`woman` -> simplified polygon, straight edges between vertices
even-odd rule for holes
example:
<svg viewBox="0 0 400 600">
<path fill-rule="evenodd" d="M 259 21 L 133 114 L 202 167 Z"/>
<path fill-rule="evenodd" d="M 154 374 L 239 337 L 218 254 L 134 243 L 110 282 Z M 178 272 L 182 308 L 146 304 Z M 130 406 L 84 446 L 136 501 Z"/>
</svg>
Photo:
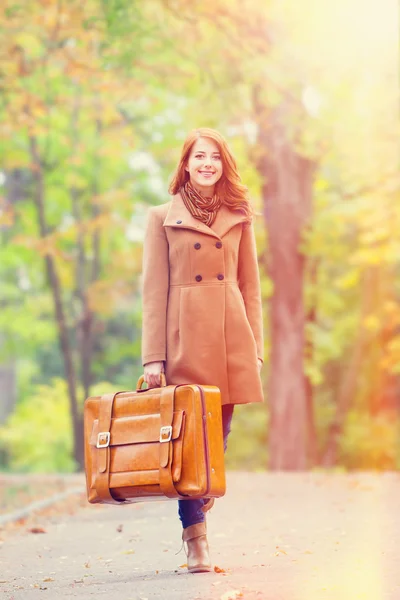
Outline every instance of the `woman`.
<svg viewBox="0 0 400 600">
<path fill-rule="evenodd" d="M 161 386 L 160 373 L 165 372 L 167 384 L 191 383 L 216 385 L 221 392 L 224 444 L 225 450 L 235 404 L 264 401 L 259 371 L 263 362 L 263 326 L 259 275 L 251 208 L 246 195 L 247 189 L 241 184 L 235 161 L 224 138 L 215 130 L 202 128 L 191 132 L 185 141 L 178 166 L 169 189 L 173 201 L 150 208 L 144 243 L 143 266 L 143 318 L 142 359 L 145 380 L 150 388 Z M 204 513 L 213 505 L 213 499 L 179 500 L 179 515 L 183 528 L 183 539 L 187 544 L 189 572 L 211 571 Z"/>
</svg>

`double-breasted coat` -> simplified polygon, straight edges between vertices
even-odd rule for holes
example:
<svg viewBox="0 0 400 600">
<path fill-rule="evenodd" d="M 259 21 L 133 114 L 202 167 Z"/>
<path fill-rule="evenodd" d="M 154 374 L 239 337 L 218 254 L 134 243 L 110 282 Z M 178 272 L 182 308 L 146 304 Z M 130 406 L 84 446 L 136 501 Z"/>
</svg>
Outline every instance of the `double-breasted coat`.
<svg viewBox="0 0 400 600">
<path fill-rule="evenodd" d="M 154 361 L 165 361 L 166 384 L 193 383 L 220 387 L 222 404 L 239 404 L 264 401 L 257 359 L 263 360 L 263 324 L 259 273 L 253 224 L 247 222 L 244 215 L 230 209 L 222 204 L 211 227 L 192 216 L 178 193 L 170 202 L 149 209 L 143 249 L 142 293 L 143 301 L 142 340 L 142 365 Z"/>
</svg>

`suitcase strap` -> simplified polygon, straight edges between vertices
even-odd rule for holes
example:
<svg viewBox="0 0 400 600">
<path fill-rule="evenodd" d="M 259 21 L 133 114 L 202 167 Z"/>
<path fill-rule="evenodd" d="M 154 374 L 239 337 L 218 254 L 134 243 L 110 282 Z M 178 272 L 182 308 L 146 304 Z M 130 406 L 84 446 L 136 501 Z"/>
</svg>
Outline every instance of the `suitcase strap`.
<svg viewBox="0 0 400 600">
<path fill-rule="evenodd" d="M 125 500 L 118 500 L 113 497 L 110 492 L 109 480 L 110 470 L 110 449 L 109 445 L 112 413 L 114 400 L 117 394 L 122 392 L 115 392 L 117 393 L 106 394 L 102 396 L 99 405 L 99 425 L 97 463 L 98 468 L 94 486 L 97 493 L 102 502 L 116 504 L 121 504 Z"/>
<path fill-rule="evenodd" d="M 173 483 L 172 470 L 172 461 L 173 457 L 172 438 L 172 426 L 174 407 L 174 398 L 176 387 L 172 385 L 161 388 L 160 406 L 161 426 L 160 433 L 159 456 L 159 462 L 160 466 L 159 473 L 160 488 L 164 495 L 171 498 L 177 498 L 177 492 Z"/>
</svg>

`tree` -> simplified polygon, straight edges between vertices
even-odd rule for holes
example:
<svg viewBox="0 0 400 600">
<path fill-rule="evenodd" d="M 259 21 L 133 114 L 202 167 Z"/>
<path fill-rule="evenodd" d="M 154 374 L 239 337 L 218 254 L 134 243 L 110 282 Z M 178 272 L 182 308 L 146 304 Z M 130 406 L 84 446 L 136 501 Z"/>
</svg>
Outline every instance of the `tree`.
<svg viewBox="0 0 400 600">
<path fill-rule="evenodd" d="M 25 219 L 22 210 L 16 211 L 16 224 L 19 234 L 10 240 L 11 244 L 33 250 L 33 254 L 44 261 L 46 277 L 53 303 L 56 327 L 67 382 L 74 437 L 74 456 L 78 466 L 83 467 L 83 447 L 82 400 L 88 396 L 92 380 L 93 351 L 100 351 L 101 316 L 110 314 L 119 298 L 131 298 L 136 290 L 127 280 L 140 268 L 140 251 L 132 249 L 124 231 L 124 216 L 132 213 L 129 198 L 129 182 L 120 152 L 129 153 L 132 146 L 130 125 L 118 105 L 136 84 L 117 73 L 110 74 L 103 66 L 101 24 L 104 17 L 96 2 L 80 7 L 79 2 L 71 2 L 67 7 L 46 4 L 45 11 L 40 1 L 31 3 L 28 13 L 17 3 L 2 8 L 2 44 L 4 51 L 2 66 L 3 109 L 1 119 L 7 142 L 3 153 L 4 167 L 10 175 L 17 166 L 29 174 L 24 208 L 33 220 L 33 224 Z M 82 381 L 84 396 L 78 399 L 77 388 L 78 380 Z M 24 29 L 28 18 L 30 25 L 29 33 Z"/>
</svg>

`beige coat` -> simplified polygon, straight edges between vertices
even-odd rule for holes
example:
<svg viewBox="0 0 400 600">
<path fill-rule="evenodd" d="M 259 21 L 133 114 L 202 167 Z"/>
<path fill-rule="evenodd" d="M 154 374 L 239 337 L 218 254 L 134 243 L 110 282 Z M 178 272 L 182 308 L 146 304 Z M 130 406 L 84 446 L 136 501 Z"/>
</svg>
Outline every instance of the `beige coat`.
<svg viewBox="0 0 400 600">
<path fill-rule="evenodd" d="M 191 215 L 178 193 L 170 202 L 149 209 L 143 252 L 143 300 L 142 365 L 154 361 L 165 361 L 166 384 L 193 383 L 215 385 L 221 389 L 222 404 L 235 404 L 264 401 L 257 357 L 263 360 L 263 330 L 259 272 L 253 226 L 244 224 L 245 217 L 222 205 L 211 228 Z"/>
</svg>

